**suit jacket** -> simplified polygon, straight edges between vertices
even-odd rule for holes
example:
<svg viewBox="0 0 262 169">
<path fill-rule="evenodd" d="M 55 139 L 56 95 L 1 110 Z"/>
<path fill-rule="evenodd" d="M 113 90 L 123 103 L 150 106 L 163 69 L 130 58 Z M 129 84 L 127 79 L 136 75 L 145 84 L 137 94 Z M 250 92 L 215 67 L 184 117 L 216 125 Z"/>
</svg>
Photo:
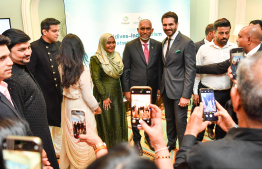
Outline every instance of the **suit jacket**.
<svg viewBox="0 0 262 169">
<path fill-rule="evenodd" d="M 128 92 L 132 86 L 150 86 L 152 89 L 152 98 L 153 104 L 156 100 L 156 97 L 157 91 L 160 87 L 161 76 L 162 72 L 162 63 L 161 59 L 162 51 L 162 47 L 161 42 L 159 42 L 153 39 L 150 39 L 149 60 L 147 65 L 144 54 L 143 50 L 142 45 L 139 38 L 136 38 L 126 44 L 123 54 L 123 60 L 124 68 L 123 73 L 121 78 L 123 91 Z"/>
<path fill-rule="evenodd" d="M 187 98 L 191 98 L 196 72 L 196 59 L 195 46 L 192 40 L 187 37 L 179 32 L 172 45 L 169 50 L 168 54 L 165 59 L 163 54 L 162 57 L 163 63 L 163 72 L 160 90 L 162 94 L 165 89 L 168 98 L 173 99 L 179 99 L 182 97 Z M 162 42 L 162 50 L 164 45 L 167 38 Z"/>
<path fill-rule="evenodd" d="M 51 44 L 47 43 L 41 37 L 40 39 L 31 43 L 32 53 L 30 61 L 27 65 L 27 67 L 32 74 L 39 85 L 44 95 L 45 100 L 47 109 L 48 124 L 52 126 L 60 126 L 61 120 L 61 111 L 62 93 L 61 82 L 58 69 L 58 65 L 56 59 L 56 58 L 59 53 L 59 49 L 62 42 L 55 42 Z"/>
<path fill-rule="evenodd" d="M 204 39 L 195 43 L 196 50 L 196 54 L 197 53 L 200 47 L 201 46 L 205 44 Z"/>
<path fill-rule="evenodd" d="M 196 144 L 196 138 L 191 135 L 185 135 L 183 139 L 181 147 L 177 153 L 176 157 L 176 161 L 174 165 L 175 169 L 180 169 L 194 168 L 205 169 L 210 168 L 215 169 L 241 169 L 241 168 L 245 169 L 249 168 L 256 169 L 261 168 L 262 164 L 261 156 L 262 134 L 262 129 L 240 128 L 231 128 L 223 139 L 207 142 L 203 142 Z"/>
<path fill-rule="evenodd" d="M 230 65 L 231 64 L 229 59 L 227 60 L 226 60 L 222 62 L 211 64 L 207 65 L 197 66 L 197 73 L 202 74 L 223 74 L 227 72 L 228 68 Z M 259 49 L 258 50 L 258 51 L 262 51 L 262 44 Z"/>
</svg>

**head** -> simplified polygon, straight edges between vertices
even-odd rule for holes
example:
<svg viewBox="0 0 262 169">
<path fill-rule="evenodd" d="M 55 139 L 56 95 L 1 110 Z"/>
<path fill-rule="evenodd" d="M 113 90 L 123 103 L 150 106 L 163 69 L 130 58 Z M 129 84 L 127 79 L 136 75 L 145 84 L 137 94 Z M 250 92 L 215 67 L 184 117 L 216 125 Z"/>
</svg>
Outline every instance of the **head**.
<svg viewBox="0 0 262 169">
<path fill-rule="evenodd" d="M 99 43 L 99 44 L 106 52 L 110 54 L 114 52 L 115 51 L 116 43 L 114 38 L 112 34 L 108 33 L 103 34 L 100 38 Z"/>
<path fill-rule="evenodd" d="M 250 21 L 249 25 L 254 26 L 258 26 L 262 31 L 262 21 L 260 20 L 254 20 Z"/>
<path fill-rule="evenodd" d="M 214 23 L 215 38 L 215 42 L 218 46 L 222 46 L 226 45 L 230 36 L 230 32 L 231 26 L 230 22 L 225 18 L 221 18 L 221 19 L 216 20 Z"/>
<path fill-rule="evenodd" d="M 5 79 L 7 79 L 11 77 L 12 67 L 13 63 L 10 58 L 10 52 L 7 46 L 10 44 L 11 40 L 3 35 L 0 35 L 0 82 Z"/>
<path fill-rule="evenodd" d="M 162 23 L 163 29 L 165 33 L 168 37 L 172 37 L 172 36 L 177 30 L 179 24 L 178 21 L 178 15 L 177 17 L 176 13 L 170 11 L 166 13 L 162 16 Z"/>
<path fill-rule="evenodd" d="M 154 29 L 152 28 L 152 24 L 150 20 L 146 19 L 144 19 L 140 21 L 139 24 L 139 28 L 138 26 L 137 30 L 140 36 L 140 39 L 145 43 L 147 43 L 150 38 L 151 34 L 152 34 Z"/>
<path fill-rule="evenodd" d="M 237 42 L 239 47 L 243 47 L 245 52 L 245 53 L 249 53 L 250 51 L 256 47 L 261 43 L 260 38 L 261 37 L 260 32 L 260 28 L 256 26 L 245 26 L 247 27 L 243 27 L 238 34 L 238 37 L 236 41 Z"/>
<path fill-rule="evenodd" d="M 41 28 L 42 38 L 47 42 L 51 44 L 51 43 L 56 42 L 58 41 L 59 33 L 59 27 L 60 21 L 57 20 L 53 18 L 47 18 L 41 22 Z"/>
<path fill-rule="evenodd" d="M 30 37 L 22 31 L 17 29 L 9 29 L 4 32 L 1 34 L 7 37 L 11 40 L 11 42 L 8 46 L 9 49 L 11 53 L 10 52 L 10 57 L 11 59 L 15 64 L 24 65 L 30 62 L 31 52 L 32 54 L 30 43 L 29 44 Z"/>
<path fill-rule="evenodd" d="M 61 45 L 60 54 L 57 59 L 58 60 L 58 64 L 61 66 L 62 70 L 62 87 L 67 88 L 71 85 L 75 84 L 79 80 L 80 76 L 84 70 L 84 66 L 83 63 L 85 63 L 87 58 L 83 44 L 81 40 L 77 35 L 73 34 L 69 34 L 64 37 L 64 38 Z"/>
<path fill-rule="evenodd" d="M 239 114 L 243 113 L 247 116 L 248 120 L 261 123 L 262 125 L 262 73 L 261 75 L 262 69 L 261 65 L 262 63 L 262 54 L 261 52 L 257 52 L 251 57 L 246 58 L 240 62 L 240 63 L 237 70 L 237 83 L 238 81 L 237 88 L 233 87 L 231 91 L 231 97 L 233 105 L 234 110 L 238 115 L 238 119 L 240 119 Z"/>
<path fill-rule="evenodd" d="M 124 143 L 112 148 L 107 155 L 104 156 L 98 159 L 90 165 L 87 169 L 157 169 L 157 166 L 151 161 L 147 159 L 142 158 L 137 155 L 134 150 L 129 147 L 127 143 Z"/>
<path fill-rule="evenodd" d="M 205 30 L 206 39 L 211 42 L 214 37 L 215 37 L 213 24 L 208 24 Z"/>
</svg>

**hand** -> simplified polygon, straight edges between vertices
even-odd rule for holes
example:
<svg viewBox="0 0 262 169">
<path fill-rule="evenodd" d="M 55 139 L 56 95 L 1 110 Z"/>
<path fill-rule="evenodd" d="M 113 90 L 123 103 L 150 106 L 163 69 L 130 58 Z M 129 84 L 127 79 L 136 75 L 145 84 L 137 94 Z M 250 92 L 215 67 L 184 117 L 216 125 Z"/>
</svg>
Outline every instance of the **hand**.
<svg viewBox="0 0 262 169">
<path fill-rule="evenodd" d="M 196 137 L 197 137 L 198 134 L 206 129 L 207 125 L 209 125 L 212 123 L 209 121 L 203 121 L 203 105 L 204 104 L 200 103 L 200 106 L 195 108 L 189 120 L 186 128 L 185 135 L 192 135 Z"/>
<path fill-rule="evenodd" d="M 138 122 L 142 125 L 137 127 L 139 128 L 137 129 L 143 129 L 148 134 L 152 144 L 155 149 L 159 149 L 164 147 L 165 146 L 166 146 L 163 135 L 162 119 L 161 118 L 162 116 L 161 111 L 156 105 L 150 104 L 149 107 L 150 107 L 152 111 L 151 126 L 149 126 L 142 120 L 141 120 Z"/>
<path fill-rule="evenodd" d="M 161 95 L 160 90 L 157 90 L 157 99 L 158 101 L 161 97 Z"/>
<path fill-rule="evenodd" d="M 237 84 L 237 80 L 233 79 L 232 70 L 230 65 L 227 72 L 227 74 L 228 76 L 234 84 Z"/>
<path fill-rule="evenodd" d="M 94 113 L 95 115 L 100 114 L 101 114 L 101 108 L 99 106 L 95 111 Z"/>
<path fill-rule="evenodd" d="M 42 168 L 47 169 L 52 169 L 54 168 L 50 166 L 51 164 L 48 160 L 47 155 L 44 149 L 42 151 L 42 162 L 44 167 Z"/>
<path fill-rule="evenodd" d="M 190 101 L 191 100 L 183 97 L 182 96 L 178 105 L 182 106 L 180 107 L 185 107 L 189 105 Z"/>
<path fill-rule="evenodd" d="M 199 95 L 198 94 L 194 94 L 193 97 L 193 99 L 194 105 L 198 106 L 199 104 Z"/>
<path fill-rule="evenodd" d="M 107 98 L 107 99 L 103 101 L 103 107 L 105 110 L 109 110 L 111 108 L 110 104 L 111 102 L 110 98 Z"/>
<path fill-rule="evenodd" d="M 218 116 L 218 121 L 215 123 L 218 125 L 226 132 L 236 124 L 226 110 L 216 101 L 217 113 L 213 114 L 216 116 Z"/>
<path fill-rule="evenodd" d="M 131 101 L 131 97 L 130 92 L 125 92 L 125 96 L 126 100 L 130 103 Z"/>
<path fill-rule="evenodd" d="M 86 134 L 80 134 L 79 136 L 79 140 L 77 140 L 77 144 L 79 142 L 85 142 L 90 146 L 94 146 L 100 143 L 103 143 L 102 139 L 99 137 L 97 133 L 93 130 L 88 122 L 86 123 L 86 127 L 87 129 Z"/>
</svg>

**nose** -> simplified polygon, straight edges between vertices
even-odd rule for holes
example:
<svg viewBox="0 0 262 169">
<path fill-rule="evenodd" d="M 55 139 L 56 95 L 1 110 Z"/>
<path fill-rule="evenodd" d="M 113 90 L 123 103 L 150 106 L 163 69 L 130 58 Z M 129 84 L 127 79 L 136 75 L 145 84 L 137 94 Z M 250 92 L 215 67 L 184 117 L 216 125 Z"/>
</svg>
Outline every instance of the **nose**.
<svg viewBox="0 0 262 169">
<path fill-rule="evenodd" d="M 12 66 L 13 64 L 13 63 L 10 57 L 7 57 L 7 64 L 8 66 Z"/>
<path fill-rule="evenodd" d="M 25 55 L 28 56 L 26 55 L 31 55 L 32 51 L 30 47 L 29 49 L 26 50 Z"/>
</svg>

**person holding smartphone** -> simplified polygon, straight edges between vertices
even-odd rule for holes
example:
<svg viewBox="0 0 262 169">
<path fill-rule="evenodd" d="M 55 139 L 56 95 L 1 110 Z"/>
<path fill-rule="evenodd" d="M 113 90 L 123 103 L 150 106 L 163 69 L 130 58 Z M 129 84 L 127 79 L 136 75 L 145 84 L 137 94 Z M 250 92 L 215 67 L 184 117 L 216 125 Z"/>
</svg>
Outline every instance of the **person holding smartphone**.
<svg viewBox="0 0 262 169">
<path fill-rule="evenodd" d="M 83 63 L 86 63 L 86 54 L 82 42 L 78 36 L 73 34 L 68 34 L 63 40 L 61 46 L 61 52 L 58 58 L 60 76 L 61 76 L 63 91 L 62 114 L 62 122 L 61 126 L 63 131 L 62 140 L 62 145 L 60 157 L 60 169 L 71 168 L 71 169 L 78 168 L 86 168 L 91 162 L 95 160 L 95 153 L 92 147 L 87 145 L 83 143 L 76 143 L 77 139 L 73 135 L 75 129 L 72 124 L 72 120 L 71 109 L 80 109 L 84 110 L 87 121 L 92 129 L 96 130 L 95 114 L 100 114 L 101 110 L 98 103 L 94 97 L 92 93 L 92 85 L 91 78 L 89 70 L 85 67 Z M 80 130 L 80 123 L 76 123 L 77 130 Z"/>
</svg>

